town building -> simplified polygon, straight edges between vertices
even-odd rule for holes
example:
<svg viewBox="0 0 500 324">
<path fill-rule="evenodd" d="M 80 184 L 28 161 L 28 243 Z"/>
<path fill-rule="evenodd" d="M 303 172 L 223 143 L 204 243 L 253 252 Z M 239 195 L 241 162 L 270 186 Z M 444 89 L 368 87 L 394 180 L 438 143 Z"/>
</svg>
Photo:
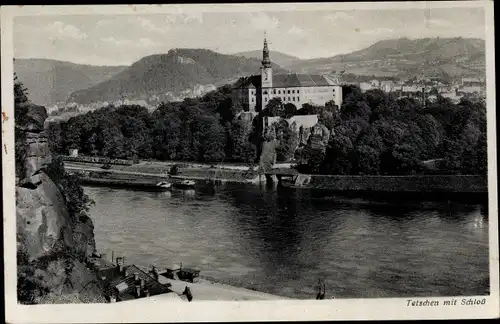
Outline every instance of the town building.
<svg viewBox="0 0 500 324">
<path fill-rule="evenodd" d="M 271 99 L 279 97 L 284 104 L 292 103 L 297 109 L 302 109 L 302 105 L 307 104 L 323 106 L 328 102 L 332 101 L 340 108 L 342 101 L 342 88 L 340 82 L 326 77 L 322 75 L 300 74 L 293 73 L 281 74 L 274 74 L 271 64 L 270 55 L 266 38 L 264 39 L 263 56 L 261 70 L 261 74 L 242 78 L 233 86 L 232 95 L 233 103 L 241 106 L 245 112 L 256 113 L 263 110 Z"/>
<path fill-rule="evenodd" d="M 462 86 L 466 87 L 473 86 L 471 87 L 478 86 L 483 86 L 485 85 L 485 81 L 484 78 L 472 77 L 462 77 Z"/>
<path fill-rule="evenodd" d="M 106 260 L 105 254 L 98 256 L 94 256 L 88 259 L 89 266 L 96 270 L 96 272 L 104 289 L 105 297 L 110 303 L 151 297 L 152 296 L 168 294 L 173 292 L 168 286 L 160 283 L 153 273 L 147 273 L 135 265 L 125 265 L 124 257 L 117 257 L 115 263 Z"/>
</svg>

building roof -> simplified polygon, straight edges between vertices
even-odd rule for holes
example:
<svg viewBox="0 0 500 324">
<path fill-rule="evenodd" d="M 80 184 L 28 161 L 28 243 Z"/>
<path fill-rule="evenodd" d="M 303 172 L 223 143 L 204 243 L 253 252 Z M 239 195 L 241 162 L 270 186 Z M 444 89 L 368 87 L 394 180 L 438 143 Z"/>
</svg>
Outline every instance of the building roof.
<svg viewBox="0 0 500 324">
<path fill-rule="evenodd" d="M 121 275 L 117 277 L 110 278 L 109 287 L 107 292 L 109 296 L 118 290 L 118 299 L 123 301 L 124 300 L 128 300 L 136 298 L 135 295 L 137 281 L 135 283 L 134 274 L 138 273 L 139 281 L 143 278 L 145 287 L 149 292 L 151 296 L 156 295 L 168 293 L 172 291 L 166 286 L 160 283 L 154 278 L 134 265 L 124 266 L 124 269 L 127 274 L 126 276 Z"/>
<path fill-rule="evenodd" d="M 272 82 L 273 88 L 301 87 L 318 86 L 326 86 L 335 85 L 335 81 L 328 79 L 321 75 L 305 74 L 289 73 L 291 74 L 280 74 L 272 76 Z M 257 87 L 261 87 L 261 75 L 252 75 L 252 76 L 240 79 L 234 84 L 233 88 L 248 88 L 252 86 Z"/>
</svg>

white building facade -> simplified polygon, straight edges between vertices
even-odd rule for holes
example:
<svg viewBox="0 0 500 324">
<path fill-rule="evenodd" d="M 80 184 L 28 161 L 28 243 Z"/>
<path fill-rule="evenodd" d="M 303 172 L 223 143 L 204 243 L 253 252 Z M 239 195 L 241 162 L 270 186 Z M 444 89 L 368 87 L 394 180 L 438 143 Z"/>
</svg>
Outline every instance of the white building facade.
<svg viewBox="0 0 500 324">
<path fill-rule="evenodd" d="M 233 103 L 237 103 L 241 105 L 244 111 L 253 112 L 258 112 L 263 110 L 271 99 L 279 97 L 284 104 L 292 103 L 298 110 L 305 104 L 324 106 L 327 102 L 332 101 L 339 107 L 342 105 L 342 88 L 340 82 L 325 77 L 321 75 L 297 74 L 294 73 L 274 75 L 269 55 L 267 40 L 264 40 L 263 57 L 261 69 L 261 75 L 255 75 L 245 78 L 240 79 L 233 87 Z"/>
</svg>

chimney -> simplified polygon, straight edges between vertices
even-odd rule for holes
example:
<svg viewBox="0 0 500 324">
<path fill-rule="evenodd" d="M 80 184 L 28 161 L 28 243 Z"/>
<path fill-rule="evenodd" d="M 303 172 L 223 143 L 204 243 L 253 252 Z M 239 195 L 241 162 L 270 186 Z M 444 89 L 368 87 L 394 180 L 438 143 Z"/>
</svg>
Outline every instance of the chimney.
<svg viewBox="0 0 500 324">
<path fill-rule="evenodd" d="M 122 265 L 123 261 L 122 263 L 122 257 L 116 257 L 116 265 Z"/>
<path fill-rule="evenodd" d="M 139 279 L 139 275 L 136 271 L 134 274 L 134 281 L 136 281 L 136 283 Z"/>
<path fill-rule="evenodd" d="M 145 281 L 146 280 L 142 279 L 140 281 L 141 288 L 144 289 L 145 285 Z"/>
</svg>

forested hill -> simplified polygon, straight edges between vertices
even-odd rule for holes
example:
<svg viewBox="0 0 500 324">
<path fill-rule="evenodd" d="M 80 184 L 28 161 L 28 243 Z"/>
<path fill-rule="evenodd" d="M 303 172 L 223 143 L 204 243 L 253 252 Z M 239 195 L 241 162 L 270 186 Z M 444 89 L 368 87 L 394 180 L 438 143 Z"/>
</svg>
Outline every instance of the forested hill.
<svg viewBox="0 0 500 324">
<path fill-rule="evenodd" d="M 433 38 L 411 39 L 406 38 L 382 40 L 366 48 L 351 53 L 325 58 L 298 61 L 294 64 L 286 67 L 292 70 L 310 73 L 328 70 L 344 70 L 348 73 L 358 74 L 393 75 L 405 77 L 413 74 L 443 72 L 452 76 L 473 75 L 484 75 L 485 63 L 485 42 L 481 39 L 456 37 L 458 38 Z"/>
<path fill-rule="evenodd" d="M 271 61 L 282 67 L 285 67 L 294 64 L 301 60 L 297 57 L 279 52 L 277 51 L 271 51 L 270 56 Z M 237 56 L 241 56 L 249 58 L 253 58 L 262 59 L 263 54 L 262 50 L 252 50 L 254 51 L 249 51 L 241 52 L 233 54 L 233 55 Z"/>
<path fill-rule="evenodd" d="M 32 102 L 39 105 L 50 106 L 59 102 L 65 102 L 70 94 L 75 91 L 88 88 L 101 82 L 124 70 L 126 66 L 100 66 L 84 65 L 61 61 L 45 59 L 14 59 L 14 70 L 17 75 L 19 80 L 29 89 L 29 97 Z"/>
<path fill-rule="evenodd" d="M 174 49 L 165 54 L 152 55 L 143 58 L 109 80 L 96 85 L 88 89 L 72 93 L 69 100 L 79 103 L 86 103 L 117 100 L 124 98 L 130 99 L 149 98 L 153 95 L 158 95 L 168 93 L 177 94 L 187 89 L 191 89 L 197 85 L 216 84 L 226 79 L 236 78 L 242 76 L 260 73 L 260 60 L 253 58 L 247 58 L 221 54 L 205 49 Z M 281 73 L 286 72 L 278 66 L 274 65 L 275 72 Z"/>
</svg>

